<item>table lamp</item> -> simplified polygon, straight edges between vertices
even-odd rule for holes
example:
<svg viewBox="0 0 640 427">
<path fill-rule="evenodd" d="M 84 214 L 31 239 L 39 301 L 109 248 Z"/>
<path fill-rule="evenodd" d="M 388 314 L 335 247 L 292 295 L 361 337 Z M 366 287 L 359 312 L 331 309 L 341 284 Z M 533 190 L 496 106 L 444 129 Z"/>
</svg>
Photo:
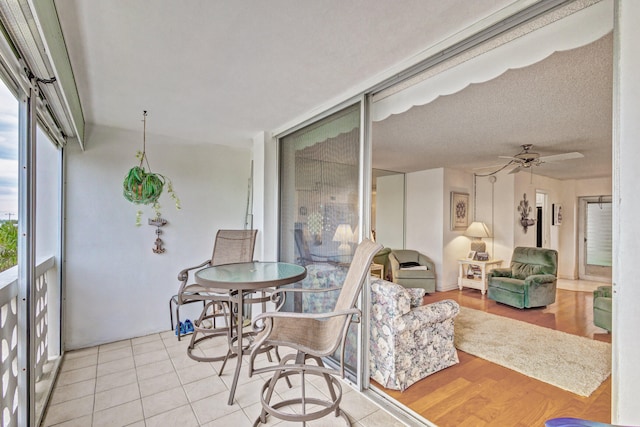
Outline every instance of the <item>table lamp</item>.
<svg viewBox="0 0 640 427">
<path fill-rule="evenodd" d="M 483 222 L 473 221 L 464 233 L 464 235 L 472 238 L 470 250 L 478 252 L 486 252 L 486 243 L 482 241 L 482 238 L 487 237 L 491 237 L 491 234 L 487 226 Z"/>
<path fill-rule="evenodd" d="M 351 247 L 350 243 L 353 239 L 353 233 L 350 224 L 339 224 L 333 237 L 333 241 L 336 241 L 341 243 L 338 248 L 339 255 L 351 255 Z"/>
</svg>

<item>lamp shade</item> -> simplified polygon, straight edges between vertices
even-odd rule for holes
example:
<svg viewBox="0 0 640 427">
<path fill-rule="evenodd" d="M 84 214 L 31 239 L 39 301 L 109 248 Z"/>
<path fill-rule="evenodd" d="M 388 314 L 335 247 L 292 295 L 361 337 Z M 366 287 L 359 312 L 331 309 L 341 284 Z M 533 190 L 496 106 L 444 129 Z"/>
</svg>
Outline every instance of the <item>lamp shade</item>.
<svg viewBox="0 0 640 427">
<path fill-rule="evenodd" d="M 476 238 L 480 238 L 491 237 L 491 234 L 487 226 L 482 222 L 474 221 L 466 230 L 464 234 L 466 236 Z"/>
<path fill-rule="evenodd" d="M 339 224 L 333 237 L 333 241 L 335 241 L 343 243 L 347 243 L 352 241 L 353 237 L 353 233 L 351 228 L 349 224 Z"/>
</svg>

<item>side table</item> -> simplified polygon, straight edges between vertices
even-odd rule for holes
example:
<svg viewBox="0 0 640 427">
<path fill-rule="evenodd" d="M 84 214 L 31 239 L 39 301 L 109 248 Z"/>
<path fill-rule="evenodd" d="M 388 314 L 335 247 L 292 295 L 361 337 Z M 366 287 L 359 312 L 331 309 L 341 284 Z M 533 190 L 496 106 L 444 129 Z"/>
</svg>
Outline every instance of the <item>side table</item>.
<svg viewBox="0 0 640 427">
<path fill-rule="evenodd" d="M 370 274 L 383 280 L 383 276 L 384 266 L 380 264 L 372 263 L 370 267 Z"/>
<path fill-rule="evenodd" d="M 458 286 L 461 291 L 463 286 L 480 290 L 483 296 L 485 295 L 488 288 L 487 272 L 494 268 L 497 268 L 501 266 L 503 261 L 498 259 L 483 261 L 464 259 L 458 259 L 459 267 Z M 467 273 L 467 272 L 470 268 L 474 270 L 470 278 Z"/>
</svg>

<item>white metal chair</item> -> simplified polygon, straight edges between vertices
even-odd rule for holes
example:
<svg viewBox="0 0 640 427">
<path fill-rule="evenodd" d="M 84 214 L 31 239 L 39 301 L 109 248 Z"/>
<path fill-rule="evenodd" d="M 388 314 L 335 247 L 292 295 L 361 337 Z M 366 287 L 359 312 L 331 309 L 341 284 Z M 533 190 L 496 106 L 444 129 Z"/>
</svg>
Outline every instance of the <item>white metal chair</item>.
<svg viewBox="0 0 640 427">
<path fill-rule="evenodd" d="M 261 392 L 262 411 L 254 426 L 266 422 L 267 414 L 283 420 L 303 423 L 323 417 L 333 412 L 350 424 L 347 416 L 339 407 L 342 391 L 340 383 L 335 376 L 344 377 L 344 351 L 348 328 L 351 322 L 360 320 L 361 311 L 356 307 L 358 298 L 374 255 L 380 250 L 382 246 L 366 239 L 357 248 L 332 312 L 325 313 L 299 313 L 279 311 L 259 314 L 254 320 L 254 328 L 259 331 L 250 356 L 249 375 L 273 372 L 272 378 L 263 385 Z M 256 355 L 263 351 L 264 346 L 289 347 L 297 352 L 283 357 L 278 365 L 254 369 L 254 362 Z M 301 397 L 272 402 L 275 387 L 279 380 L 285 379 L 294 374 L 301 375 Z M 323 377 L 328 388 L 330 401 L 306 396 L 305 375 L 314 375 Z M 333 287 L 320 289 L 284 289 L 273 292 L 272 298 L 281 300 L 289 292 L 324 292 L 337 290 Z M 325 367 L 321 358 L 332 355 L 340 347 L 341 351 L 340 371 Z M 301 404 L 301 412 L 288 412 L 280 409 Z M 307 360 L 313 360 L 315 365 L 307 364 Z"/>
</svg>

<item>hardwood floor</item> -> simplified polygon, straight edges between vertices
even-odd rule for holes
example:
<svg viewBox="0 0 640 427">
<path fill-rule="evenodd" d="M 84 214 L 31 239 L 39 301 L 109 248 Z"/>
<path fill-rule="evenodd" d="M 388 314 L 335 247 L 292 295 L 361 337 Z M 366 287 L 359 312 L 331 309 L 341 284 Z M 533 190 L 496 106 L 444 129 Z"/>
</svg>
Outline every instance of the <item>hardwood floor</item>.
<svg viewBox="0 0 640 427">
<path fill-rule="evenodd" d="M 436 373 L 413 385 L 404 392 L 385 390 L 392 397 L 441 427 L 474 426 L 543 426 L 546 420 L 557 417 L 574 417 L 609 423 L 611 418 L 611 376 L 589 397 L 583 397 L 563 390 L 458 350 L 460 363 Z M 425 296 L 425 304 L 444 299 L 452 299 L 464 306 L 577 335 L 611 343 L 611 335 L 593 325 L 592 293 L 557 289 L 556 302 L 548 307 L 522 310 L 499 304 L 481 295 L 480 291 L 469 289 L 439 292 Z M 371 382 L 375 387 L 384 390 L 380 385 Z"/>
</svg>

